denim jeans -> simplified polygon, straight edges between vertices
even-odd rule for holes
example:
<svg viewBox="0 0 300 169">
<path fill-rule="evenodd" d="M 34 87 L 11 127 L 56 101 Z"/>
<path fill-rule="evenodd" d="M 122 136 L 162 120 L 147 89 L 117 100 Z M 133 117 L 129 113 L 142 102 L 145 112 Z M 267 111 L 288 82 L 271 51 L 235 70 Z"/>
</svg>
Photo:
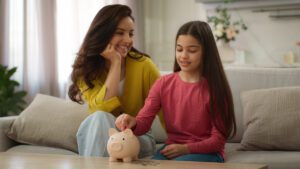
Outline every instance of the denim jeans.
<svg viewBox="0 0 300 169">
<path fill-rule="evenodd" d="M 190 154 L 179 156 L 171 160 L 180 161 L 189 161 L 206 162 L 224 162 L 224 159 L 217 153 L 210 153 L 206 154 L 202 153 L 204 154 Z M 160 148 L 159 148 L 152 159 L 159 160 L 170 160 L 159 152 L 167 145 L 164 145 Z"/>
<path fill-rule="evenodd" d="M 116 118 L 112 114 L 105 112 L 101 111 L 97 111 L 87 117 L 81 124 L 77 132 L 77 140 L 79 155 L 86 156 L 95 156 L 108 157 L 108 153 L 106 148 L 109 137 L 108 132 L 109 128 L 115 128 L 115 122 Z M 153 155 L 155 151 L 155 141 L 153 136 L 150 131 L 144 135 L 138 137 L 140 143 L 141 149 L 139 154 L 139 158 Z"/>
</svg>

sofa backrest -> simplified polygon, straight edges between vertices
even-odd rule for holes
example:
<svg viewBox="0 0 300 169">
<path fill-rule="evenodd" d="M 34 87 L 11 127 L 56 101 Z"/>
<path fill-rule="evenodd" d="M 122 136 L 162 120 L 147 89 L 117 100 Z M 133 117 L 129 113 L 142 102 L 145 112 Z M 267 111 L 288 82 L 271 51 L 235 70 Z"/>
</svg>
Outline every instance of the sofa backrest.
<svg viewBox="0 0 300 169">
<path fill-rule="evenodd" d="M 257 89 L 270 88 L 288 86 L 300 86 L 300 68 L 268 68 L 246 67 L 248 68 L 242 67 L 226 67 L 225 71 L 232 91 L 234 104 L 235 114 L 237 126 L 237 135 L 232 139 L 228 142 L 240 142 L 242 138 L 244 130 L 243 117 L 243 110 L 240 97 L 240 94 L 244 91 L 252 90 Z"/>
<path fill-rule="evenodd" d="M 233 97 L 235 113 L 236 120 L 237 126 L 237 133 L 235 137 L 228 142 L 240 142 L 242 138 L 244 130 L 243 117 L 243 111 L 241 103 L 240 94 L 244 91 L 252 90 L 257 89 L 269 88 L 289 86 L 300 86 L 300 68 L 269 68 L 247 67 L 225 67 L 225 72 L 230 85 Z M 162 143 L 166 138 L 166 134 L 159 122 L 158 118 L 156 118 L 153 125 L 153 132 L 157 141 Z M 172 73 L 171 71 L 160 71 L 161 75 Z M 66 94 L 66 99 L 69 100 L 69 98 Z M 70 80 L 67 85 L 68 87 L 70 84 Z"/>
</svg>

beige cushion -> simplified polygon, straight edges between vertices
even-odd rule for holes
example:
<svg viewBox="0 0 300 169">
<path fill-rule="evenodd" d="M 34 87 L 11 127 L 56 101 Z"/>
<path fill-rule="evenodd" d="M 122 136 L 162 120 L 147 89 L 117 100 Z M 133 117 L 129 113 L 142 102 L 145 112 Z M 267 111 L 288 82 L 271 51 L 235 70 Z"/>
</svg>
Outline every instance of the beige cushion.
<svg viewBox="0 0 300 169">
<path fill-rule="evenodd" d="M 245 131 L 241 143 L 241 150 L 260 150 L 262 149 L 267 150 L 300 150 L 300 88 L 299 86 L 297 87 L 293 87 L 275 88 L 255 90 L 244 92 L 241 94 L 241 98 L 244 111 L 244 117 Z"/>
<path fill-rule="evenodd" d="M 87 115 L 87 109 L 86 107 L 73 102 L 50 96 L 38 94 L 34 99 L 32 103 L 22 112 L 14 122 L 11 127 L 7 134 L 9 137 L 18 142 L 34 145 L 46 146 L 53 147 L 62 148 L 70 150 L 74 152 L 78 152 L 77 148 L 76 135 L 78 129 L 81 123 Z"/>
</svg>

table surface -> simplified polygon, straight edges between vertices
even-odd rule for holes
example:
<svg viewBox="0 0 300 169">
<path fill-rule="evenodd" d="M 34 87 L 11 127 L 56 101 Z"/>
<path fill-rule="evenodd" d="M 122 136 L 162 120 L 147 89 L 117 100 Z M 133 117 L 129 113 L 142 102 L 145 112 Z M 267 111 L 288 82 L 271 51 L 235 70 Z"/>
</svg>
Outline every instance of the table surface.
<svg viewBox="0 0 300 169">
<path fill-rule="evenodd" d="M 168 160 L 166 161 L 155 160 L 141 159 L 134 161 L 130 163 L 116 162 L 109 162 L 108 158 L 102 157 L 87 157 L 68 155 L 39 154 L 33 153 L 11 153 L 5 152 L 0 154 L 0 168 L 3 169 L 61 169 L 126 169 L 138 169 L 142 168 L 153 169 L 159 168 L 168 169 L 225 169 L 267 169 L 267 165 L 257 164 L 244 164 L 222 163 L 193 162 L 181 162 Z"/>
</svg>

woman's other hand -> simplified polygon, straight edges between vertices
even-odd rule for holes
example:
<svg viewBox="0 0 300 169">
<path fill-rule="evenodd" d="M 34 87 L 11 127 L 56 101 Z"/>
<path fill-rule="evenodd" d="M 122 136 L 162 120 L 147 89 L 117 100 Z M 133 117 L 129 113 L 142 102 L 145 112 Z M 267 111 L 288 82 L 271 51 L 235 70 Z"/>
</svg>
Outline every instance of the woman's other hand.
<svg viewBox="0 0 300 169">
<path fill-rule="evenodd" d="M 134 127 L 136 125 L 136 121 L 135 117 L 133 117 L 127 114 L 123 114 L 119 116 L 118 116 L 115 122 L 116 127 L 120 130 L 123 131 L 128 128 L 130 129 Z"/>
</svg>

